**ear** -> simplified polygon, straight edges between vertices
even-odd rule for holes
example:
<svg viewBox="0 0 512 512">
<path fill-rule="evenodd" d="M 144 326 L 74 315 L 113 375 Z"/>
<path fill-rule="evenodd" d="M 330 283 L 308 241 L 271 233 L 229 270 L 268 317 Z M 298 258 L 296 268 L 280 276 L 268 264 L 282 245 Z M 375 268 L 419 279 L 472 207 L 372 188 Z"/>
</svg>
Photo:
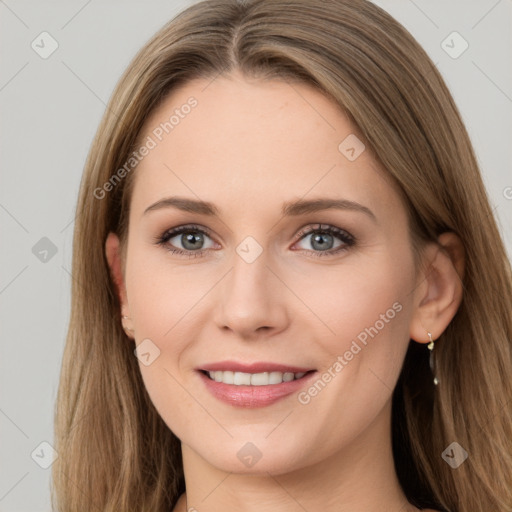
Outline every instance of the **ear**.
<svg viewBox="0 0 512 512">
<path fill-rule="evenodd" d="M 110 270 L 111 276 L 115 286 L 121 308 L 120 313 L 122 317 L 128 317 L 123 320 L 123 325 L 126 331 L 132 332 L 129 307 L 128 304 L 124 277 L 123 272 L 123 266 L 119 238 L 116 234 L 112 232 L 108 234 L 105 244 L 105 252 Z"/>
<path fill-rule="evenodd" d="M 430 332 L 434 341 L 442 334 L 455 315 L 462 301 L 463 289 L 462 281 L 464 273 L 464 250 L 461 240 L 455 233 L 447 232 L 439 236 L 437 243 L 431 244 L 424 251 L 424 265 L 418 278 L 419 282 L 414 294 L 415 309 L 410 323 L 410 338 L 421 343 L 429 343 L 428 332 Z"/>
</svg>

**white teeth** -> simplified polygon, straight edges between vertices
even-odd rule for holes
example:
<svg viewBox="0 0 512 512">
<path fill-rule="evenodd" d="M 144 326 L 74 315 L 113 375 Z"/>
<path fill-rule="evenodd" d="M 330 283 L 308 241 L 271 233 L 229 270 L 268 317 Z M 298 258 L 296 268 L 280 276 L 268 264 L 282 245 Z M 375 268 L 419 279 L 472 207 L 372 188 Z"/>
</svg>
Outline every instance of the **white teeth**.
<svg viewBox="0 0 512 512">
<path fill-rule="evenodd" d="M 262 386 L 282 383 L 302 378 L 307 372 L 294 373 L 290 372 L 266 372 L 253 374 L 241 372 L 223 371 L 209 371 L 208 374 L 212 380 L 226 384 L 243 385 Z"/>
<path fill-rule="evenodd" d="M 251 374 L 239 372 L 234 372 L 234 380 L 233 384 L 238 385 L 250 385 L 251 383 Z"/>
<path fill-rule="evenodd" d="M 269 377 L 269 384 L 278 384 L 282 382 L 283 380 L 283 374 L 280 372 L 270 372 Z"/>
<path fill-rule="evenodd" d="M 269 377 L 268 372 L 263 372 L 265 373 L 251 374 L 250 379 L 250 384 L 254 386 L 258 386 L 267 385 L 269 382 Z"/>
<path fill-rule="evenodd" d="M 234 372 L 230 371 L 223 371 L 225 372 L 220 371 L 215 373 L 217 373 L 222 374 L 221 381 L 227 384 L 233 384 L 234 382 Z"/>
</svg>

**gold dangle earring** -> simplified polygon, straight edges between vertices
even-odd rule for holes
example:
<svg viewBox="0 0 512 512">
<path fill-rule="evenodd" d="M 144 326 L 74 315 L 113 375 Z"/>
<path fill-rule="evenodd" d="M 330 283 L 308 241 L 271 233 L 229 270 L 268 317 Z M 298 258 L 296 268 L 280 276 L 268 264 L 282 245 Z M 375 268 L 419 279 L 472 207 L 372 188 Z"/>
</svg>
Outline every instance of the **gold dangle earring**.
<svg viewBox="0 0 512 512">
<path fill-rule="evenodd" d="M 429 341 L 428 348 L 430 351 L 429 363 L 433 376 L 434 376 L 433 383 L 437 386 L 440 380 L 436 377 L 434 355 L 433 351 L 434 347 L 434 342 L 432 338 L 432 333 L 428 332 Z"/>
</svg>

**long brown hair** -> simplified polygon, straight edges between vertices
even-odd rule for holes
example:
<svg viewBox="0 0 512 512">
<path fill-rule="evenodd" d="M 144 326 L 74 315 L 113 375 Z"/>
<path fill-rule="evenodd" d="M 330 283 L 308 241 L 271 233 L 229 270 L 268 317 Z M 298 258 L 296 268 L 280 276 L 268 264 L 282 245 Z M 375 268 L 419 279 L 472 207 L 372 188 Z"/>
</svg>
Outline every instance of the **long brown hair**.
<svg viewBox="0 0 512 512">
<path fill-rule="evenodd" d="M 189 7 L 161 29 L 138 53 L 117 85 L 96 134 L 84 170 L 78 201 L 73 250 L 72 310 L 55 412 L 55 446 L 59 455 L 52 469 L 52 500 L 57 511 L 170 511 L 185 488 L 179 442 L 157 413 L 145 389 L 131 342 L 121 328 L 119 303 L 103 249 L 108 232 L 114 231 L 125 241 L 133 171 L 114 183 L 108 193 L 97 193 L 128 160 L 144 122 L 170 91 L 194 78 L 212 78 L 237 69 L 247 76 L 301 82 L 313 85 L 338 104 L 364 136 L 369 149 L 399 185 L 406 198 L 414 241 L 435 241 L 441 232 L 452 231 L 462 239 L 466 255 L 463 298 L 457 314 L 436 343 L 436 370 L 442 384 L 434 388 L 424 345 L 411 342 L 393 398 L 392 433 L 396 470 L 405 493 L 411 503 L 454 512 L 512 512 L 512 354 L 512 271 L 485 191 L 470 140 L 453 99 L 432 61 L 409 33 L 387 13 L 367 0 L 208 0 Z M 466 461 L 455 470 L 440 455 L 455 440 L 470 454 Z"/>
</svg>

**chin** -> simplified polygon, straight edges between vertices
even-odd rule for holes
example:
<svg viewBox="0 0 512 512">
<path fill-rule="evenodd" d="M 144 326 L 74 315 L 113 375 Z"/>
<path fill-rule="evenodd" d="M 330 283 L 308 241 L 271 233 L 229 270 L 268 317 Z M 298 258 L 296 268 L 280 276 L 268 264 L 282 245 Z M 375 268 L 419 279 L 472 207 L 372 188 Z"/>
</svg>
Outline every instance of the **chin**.
<svg viewBox="0 0 512 512">
<path fill-rule="evenodd" d="M 216 443 L 210 446 L 200 446 L 195 452 L 211 465 L 225 472 L 249 475 L 266 475 L 270 474 L 277 475 L 287 473 L 303 468 L 311 464 L 311 460 L 307 460 L 308 456 L 304 451 L 303 442 L 297 442 L 303 438 L 299 435 L 288 436 L 288 441 L 297 440 L 289 444 L 278 438 L 273 440 L 264 438 L 268 435 L 268 431 L 265 435 L 257 436 L 237 436 L 224 443 Z"/>
</svg>

